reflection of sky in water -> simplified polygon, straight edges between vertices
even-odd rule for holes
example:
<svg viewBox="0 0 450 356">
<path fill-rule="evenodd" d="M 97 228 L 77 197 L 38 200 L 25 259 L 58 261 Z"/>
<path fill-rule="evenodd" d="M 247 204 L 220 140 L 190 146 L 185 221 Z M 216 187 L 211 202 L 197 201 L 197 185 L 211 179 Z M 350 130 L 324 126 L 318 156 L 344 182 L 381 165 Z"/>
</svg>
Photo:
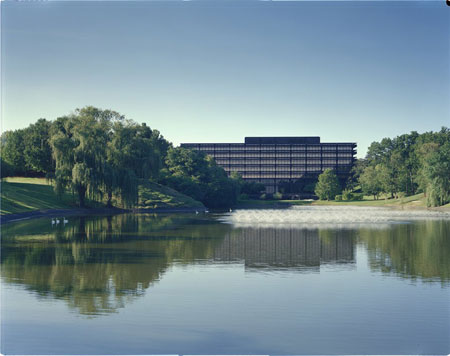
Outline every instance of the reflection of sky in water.
<svg viewBox="0 0 450 356">
<path fill-rule="evenodd" d="M 35 355 L 37 349 L 46 354 L 74 353 L 79 354 L 158 354 L 179 353 L 250 354 L 365 353 L 384 354 L 388 353 L 441 354 L 448 350 L 449 318 L 449 286 L 450 221 L 438 212 L 408 212 L 385 209 L 342 207 L 300 207 L 287 210 L 239 211 L 223 215 L 204 214 L 198 215 L 155 216 L 128 214 L 106 217 L 73 218 L 65 229 L 52 228 L 47 219 L 11 224 L 5 229 L 1 247 L 2 270 L 2 353 Z M 287 219 L 300 215 L 321 216 L 328 221 L 340 215 L 348 217 L 367 210 L 378 222 L 341 223 L 319 222 L 314 224 L 272 223 L 271 212 Z M 267 216 L 268 226 L 257 221 L 243 227 L 221 222 L 243 213 L 258 215 L 261 222 Z"/>
<path fill-rule="evenodd" d="M 237 227 L 253 227 L 294 228 L 306 228 L 310 229 L 321 228 L 353 228 L 366 227 L 378 229 L 386 228 L 393 223 L 403 223 L 421 220 L 429 220 L 450 219 L 450 213 L 446 212 L 426 210 L 402 210 L 377 207 L 335 206 L 295 206 L 288 209 L 249 209 L 237 210 L 218 219 L 223 222 L 230 223 Z"/>
</svg>

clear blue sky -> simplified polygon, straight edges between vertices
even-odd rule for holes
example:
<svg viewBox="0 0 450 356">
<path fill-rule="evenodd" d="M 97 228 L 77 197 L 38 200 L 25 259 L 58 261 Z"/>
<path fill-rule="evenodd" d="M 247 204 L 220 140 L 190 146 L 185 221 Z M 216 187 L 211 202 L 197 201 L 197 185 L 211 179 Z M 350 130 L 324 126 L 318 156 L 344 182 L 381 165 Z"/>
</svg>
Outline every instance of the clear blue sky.
<svg viewBox="0 0 450 356">
<path fill-rule="evenodd" d="M 182 142 L 242 142 L 244 136 L 295 136 L 320 135 L 323 141 L 354 141 L 358 143 L 358 156 L 364 155 L 370 142 L 416 130 L 420 132 L 439 129 L 444 125 L 450 126 L 450 8 L 443 2 L 248 2 L 2 2 L 2 130 L 22 128 L 42 117 L 53 119 L 86 105 L 113 109 L 138 122 L 145 122 L 176 145 Z"/>
</svg>

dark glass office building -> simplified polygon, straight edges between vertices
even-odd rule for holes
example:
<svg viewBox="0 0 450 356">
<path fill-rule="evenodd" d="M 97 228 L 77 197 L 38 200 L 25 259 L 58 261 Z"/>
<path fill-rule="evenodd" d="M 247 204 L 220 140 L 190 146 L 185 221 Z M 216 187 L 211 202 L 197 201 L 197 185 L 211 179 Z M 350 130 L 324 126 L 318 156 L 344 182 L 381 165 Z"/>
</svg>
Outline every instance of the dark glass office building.
<svg viewBox="0 0 450 356">
<path fill-rule="evenodd" d="M 267 194 L 279 191 L 279 186 L 308 179 L 316 179 L 319 174 L 329 167 L 335 171 L 343 184 L 348 177 L 355 160 L 356 148 L 356 143 L 320 143 L 320 137 L 245 137 L 245 143 L 181 143 L 182 147 L 201 151 L 213 157 L 218 165 L 224 168 L 228 174 L 234 171 L 239 172 L 244 180 L 259 182 L 265 185 Z"/>
</svg>

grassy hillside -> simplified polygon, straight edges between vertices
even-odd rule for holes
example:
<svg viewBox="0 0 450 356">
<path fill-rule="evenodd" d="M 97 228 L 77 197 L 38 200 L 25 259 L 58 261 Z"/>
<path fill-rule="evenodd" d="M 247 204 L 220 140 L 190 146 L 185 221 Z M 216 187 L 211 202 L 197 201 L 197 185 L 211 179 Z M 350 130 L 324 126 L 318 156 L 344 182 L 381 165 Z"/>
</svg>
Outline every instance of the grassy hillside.
<svg viewBox="0 0 450 356">
<path fill-rule="evenodd" d="M 418 194 L 398 199 L 382 199 L 374 200 L 373 197 L 366 197 L 361 201 L 315 201 L 311 204 L 316 205 L 348 205 L 371 206 L 391 206 L 402 207 L 414 208 L 412 207 L 426 208 L 426 199 L 423 193 Z"/>
<path fill-rule="evenodd" d="M 403 208 L 426 208 L 426 199 L 422 193 L 398 199 L 382 199 L 374 200 L 373 197 L 364 197 L 364 200 L 360 201 L 322 201 L 318 200 L 314 201 L 296 200 L 244 200 L 240 201 L 237 207 L 240 208 L 267 208 L 280 207 L 294 205 L 341 205 L 364 206 L 370 206 L 389 207 L 387 206 Z M 450 207 L 450 204 L 448 204 L 440 208 L 446 208 Z"/>
<path fill-rule="evenodd" d="M 10 214 L 26 212 L 35 210 L 56 209 L 69 209 L 75 207 L 76 203 L 71 194 L 66 193 L 59 199 L 54 192 L 52 186 L 43 178 L 33 178 L 12 177 L 1 180 L 1 214 Z"/>
<path fill-rule="evenodd" d="M 140 209 L 163 208 L 204 208 L 203 204 L 171 188 L 155 183 L 146 180 L 139 185 L 139 202 L 136 208 Z"/>
<path fill-rule="evenodd" d="M 27 212 L 36 210 L 57 209 L 69 209 L 77 207 L 77 203 L 74 197 L 70 194 L 66 193 L 59 199 L 54 192 L 52 185 L 43 178 L 8 177 L 1 181 L 1 214 L 11 214 Z M 139 186 L 139 203 L 137 208 L 149 209 L 152 208 L 177 208 L 204 207 L 201 203 L 170 188 L 157 184 L 149 182 L 145 182 Z M 87 201 L 88 206 L 97 207 L 101 206 L 100 204 Z"/>
</svg>

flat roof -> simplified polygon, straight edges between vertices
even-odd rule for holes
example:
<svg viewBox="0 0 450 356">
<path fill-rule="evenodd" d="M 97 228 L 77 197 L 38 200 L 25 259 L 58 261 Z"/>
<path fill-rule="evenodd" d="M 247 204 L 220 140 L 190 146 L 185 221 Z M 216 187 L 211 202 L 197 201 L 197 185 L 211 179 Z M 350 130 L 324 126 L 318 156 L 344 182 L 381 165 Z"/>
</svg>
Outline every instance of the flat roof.
<svg viewBox="0 0 450 356">
<path fill-rule="evenodd" d="M 245 143 L 248 144 L 320 144 L 320 137 L 316 136 L 301 137 L 297 136 L 298 137 L 245 137 Z"/>
<path fill-rule="evenodd" d="M 328 142 L 320 143 L 320 136 L 280 136 L 270 137 L 264 136 L 266 137 L 245 137 L 244 143 L 232 142 L 234 143 L 221 142 L 185 143 L 181 143 L 181 145 L 230 145 L 234 146 L 247 144 L 250 145 L 272 144 L 303 145 L 307 144 L 310 145 L 348 145 L 350 144 L 356 146 L 356 142 Z"/>
</svg>

